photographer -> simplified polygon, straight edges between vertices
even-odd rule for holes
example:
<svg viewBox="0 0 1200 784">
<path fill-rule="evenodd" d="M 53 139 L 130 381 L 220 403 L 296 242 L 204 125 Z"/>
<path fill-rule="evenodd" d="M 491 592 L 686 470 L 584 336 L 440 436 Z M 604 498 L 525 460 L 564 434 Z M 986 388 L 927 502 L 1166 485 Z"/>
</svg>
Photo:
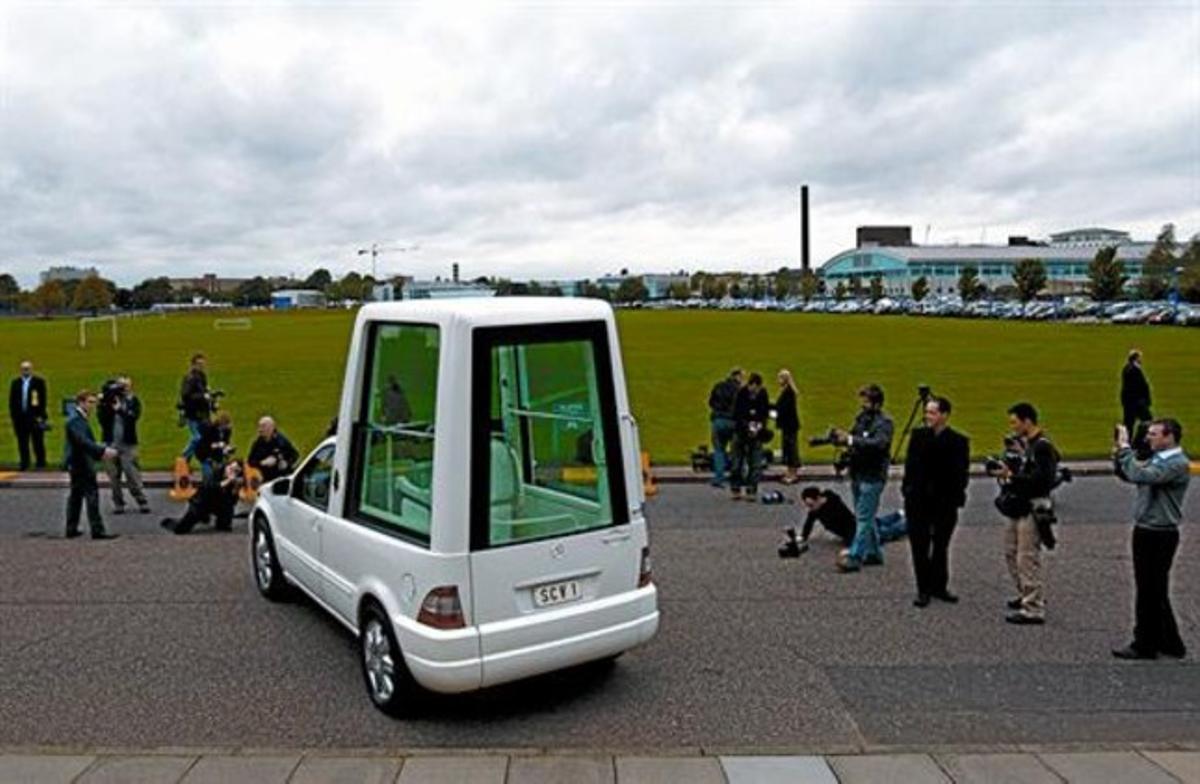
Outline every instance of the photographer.
<svg viewBox="0 0 1200 784">
<path fill-rule="evenodd" d="M 948 554 L 950 542 L 957 523 L 958 511 L 965 504 L 969 475 L 969 440 L 948 425 L 952 404 L 945 397 L 933 396 L 926 401 L 924 408 L 925 427 L 912 430 L 907 451 L 902 489 L 917 592 L 913 605 L 924 608 L 932 598 L 955 604 L 959 598 L 948 590 Z"/>
<path fill-rule="evenodd" d="M 770 405 L 768 395 L 762 384 L 762 377 L 757 373 L 750 373 L 746 385 L 737 392 L 734 410 L 735 431 L 733 441 L 734 453 L 733 464 L 730 476 L 730 486 L 733 500 L 745 499 L 752 502 L 757 501 L 757 487 L 762 468 L 762 444 L 768 433 L 766 426 Z"/>
<path fill-rule="evenodd" d="M 864 565 L 882 565 L 883 556 L 876 524 L 876 515 L 887 478 L 894 427 L 892 420 L 882 411 L 884 392 L 877 384 L 870 384 L 861 388 L 858 393 L 861 409 L 849 431 L 836 429 L 830 433 L 832 442 L 848 449 L 847 458 L 856 518 L 855 536 L 844 561 L 839 561 L 838 567 L 841 572 L 856 572 Z"/>
<path fill-rule="evenodd" d="M 102 397 L 98 414 L 103 440 L 116 450 L 116 457 L 105 464 L 112 491 L 114 514 L 123 514 L 125 510 L 123 484 L 128 483 L 129 490 L 138 506 L 139 512 L 145 514 L 151 512 L 148 500 L 144 492 L 140 469 L 137 463 L 138 455 L 137 423 L 141 415 L 141 402 L 133 391 L 131 378 L 124 376 L 106 383 L 102 389 Z"/>
<path fill-rule="evenodd" d="M 202 426 L 195 454 L 201 464 L 203 481 L 208 482 L 212 477 L 221 475 L 227 457 L 235 451 L 232 441 L 232 422 L 229 413 L 222 411 L 210 422 Z"/>
<path fill-rule="evenodd" d="M 1138 460 L 1130 442 L 1130 435 L 1126 427 L 1118 426 L 1115 439 L 1115 458 L 1122 467 L 1121 478 L 1137 486 L 1132 537 L 1133 570 L 1136 588 L 1134 640 L 1129 646 L 1111 651 L 1115 657 L 1123 659 L 1153 659 L 1160 655 L 1182 659 L 1186 653 L 1169 598 L 1170 571 L 1179 542 L 1179 525 L 1189 478 L 1189 460 L 1180 447 L 1182 428 L 1177 420 L 1160 418 L 1150 424 L 1145 438 L 1153 456 L 1148 460 Z"/>
<path fill-rule="evenodd" d="M 278 430 L 274 419 L 268 415 L 259 419 L 257 427 L 258 436 L 253 444 L 247 457 L 247 464 L 261 472 L 263 482 L 269 482 L 290 472 L 299 458 L 299 453 L 289 440 Z"/>
<path fill-rule="evenodd" d="M 1059 456 L 1058 451 L 1040 428 L 1036 408 L 1024 401 L 1008 408 L 1009 424 L 1016 438 L 1007 439 L 1005 460 L 988 460 L 987 473 L 1000 481 L 1002 491 L 996 502 L 997 508 L 1008 520 L 1005 542 L 1007 567 L 1019 594 L 1007 603 L 1011 612 L 1006 617 L 1007 622 L 1020 625 L 1040 625 L 1044 623 L 1044 598 L 1040 547 L 1054 547 L 1053 533 L 1050 523 L 1053 517 L 1050 495 L 1057 481 Z"/>
<path fill-rule="evenodd" d="M 226 464 L 220 473 L 204 481 L 194 496 L 189 500 L 186 512 L 181 519 L 165 518 L 159 524 L 164 528 L 180 535 L 188 534 L 195 525 L 209 522 L 210 518 L 215 517 L 215 529 L 219 531 L 231 531 L 232 521 L 238 498 L 238 492 L 244 482 L 241 461 L 233 460 Z"/>
<path fill-rule="evenodd" d="M 30 445 L 32 441 L 36 469 L 46 468 L 44 434 L 49 428 L 47 417 L 47 389 L 45 379 L 33 373 L 32 363 L 28 360 L 20 362 L 19 371 L 20 375 L 11 381 L 9 399 L 9 413 L 18 447 L 20 471 L 27 471 L 30 466 Z"/>
<path fill-rule="evenodd" d="M 209 389 L 206 371 L 206 357 L 202 352 L 192 356 L 189 370 L 181 382 L 180 399 L 178 405 L 182 419 L 189 429 L 190 439 L 181 456 L 189 461 L 197 452 L 201 436 L 201 432 L 208 423 L 213 410 L 212 402 L 213 396 Z"/>
<path fill-rule="evenodd" d="M 712 462 L 713 474 L 711 485 L 719 488 L 724 485 L 730 460 L 728 450 L 735 433 L 735 422 L 734 418 L 737 396 L 742 384 L 743 372 L 741 368 L 733 368 L 726 378 L 716 383 L 710 392 L 708 403 L 710 415 L 711 438 L 713 454 Z"/>
</svg>

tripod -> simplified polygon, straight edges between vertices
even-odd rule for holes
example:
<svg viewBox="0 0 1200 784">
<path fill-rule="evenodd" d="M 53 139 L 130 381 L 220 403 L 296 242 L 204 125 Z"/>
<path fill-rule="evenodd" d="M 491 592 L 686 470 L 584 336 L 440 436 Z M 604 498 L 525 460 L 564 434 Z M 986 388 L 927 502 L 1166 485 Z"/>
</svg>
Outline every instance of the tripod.
<svg viewBox="0 0 1200 784">
<path fill-rule="evenodd" d="M 892 464 L 899 463 L 905 442 L 909 436 L 919 413 L 922 412 L 932 393 L 931 389 L 928 385 L 920 384 L 917 390 L 917 396 L 914 402 L 908 418 L 897 442 L 891 460 Z"/>
</svg>

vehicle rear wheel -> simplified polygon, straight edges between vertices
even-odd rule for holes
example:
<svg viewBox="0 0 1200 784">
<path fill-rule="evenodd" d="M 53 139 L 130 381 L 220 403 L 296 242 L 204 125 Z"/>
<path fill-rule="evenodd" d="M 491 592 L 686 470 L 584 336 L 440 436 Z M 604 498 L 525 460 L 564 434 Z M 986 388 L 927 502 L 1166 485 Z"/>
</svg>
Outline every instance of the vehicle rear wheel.
<svg viewBox="0 0 1200 784">
<path fill-rule="evenodd" d="M 287 598 L 289 592 L 287 584 L 278 560 L 269 526 L 261 516 L 255 518 L 251 543 L 251 562 L 257 588 L 263 596 L 272 601 L 279 601 Z"/>
<path fill-rule="evenodd" d="M 369 695 L 374 705 L 383 712 L 394 717 L 410 715 L 414 712 L 422 695 L 422 691 L 411 675 L 404 661 L 401 650 L 386 614 L 378 604 L 371 602 L 364 607 L 360 627 L 360 655 L 365 684 Z"/>
</svg>

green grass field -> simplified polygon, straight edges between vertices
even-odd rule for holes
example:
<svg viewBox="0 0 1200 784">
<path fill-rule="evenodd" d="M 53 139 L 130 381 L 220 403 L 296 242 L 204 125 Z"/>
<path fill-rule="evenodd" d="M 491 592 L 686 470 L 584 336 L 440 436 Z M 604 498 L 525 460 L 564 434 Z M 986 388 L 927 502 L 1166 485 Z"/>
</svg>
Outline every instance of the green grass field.
<svg viewBox="0 0 1200 784">
<path fill-rule="evenodd" d="M 954 424 L 971 435 L 976 455 L 996 451 L 1006 425 L 1005 408 L 1016 400 L 1029 399 L 1042 411 L 1044 424 L 1067 456 L 1093 457 L 1107 454 L 1112 424 L 1121 414 L 1117 400 L 1119 371 L 1129 347 L 1142 348 L 1155 399 L 1154 413 L 1179 417 L 1189 434 L 1200 422 L 1200 331 L 1177 328 L 739 312 L 626 311 L 618 317 L 631 396 L 645 447 L 657 463 L 685 463 L 688 451 L 708 439 L 706 403 L 709 386 L 735 364 L 763 374 L 774 397 L 776 370 L 790 367 L 800 384 L 803 438 L 853 419 L 856 387 L 870 380 L 884 385 L 898 429 L 908 416 L 918 383 L 926 383 L 955 402 Z M 311 447 L 322 435 L 338 403 L 352 313 L 351 312 L 253 313 L 250 331 L 216 331 L 212 313 L 120 319 L 120 347 L 111 347 L 105 325 L 91 327 L 88 349 L 78 349 L 76 321 L 0 321 L 0 364 L 5 392 L 20 359 L 28 356 L 48 382 L 52 402 L 123 372 L 132 375 L 145 408 L 141 429 L 144 466 L 167 467 L 186 441 L 186 430 L 177 427 L 174 403 L 189 355 L 198 350 L 208 354 L 210 383 L 229 393 L 223 404 L 234 416 L 236 441 L 247 450 L 257 416 L 271 412 L 302 450 Z M 16 450 L 7 416 L 0 423 L 0 465 L 15 465 Z M 56 415 L 47 443 L 50 461 L 57 462 L 62 452 L 62 417 Z M 805 449 L 806 460 L 828 460 L 828 450 Z"/>
</svg>

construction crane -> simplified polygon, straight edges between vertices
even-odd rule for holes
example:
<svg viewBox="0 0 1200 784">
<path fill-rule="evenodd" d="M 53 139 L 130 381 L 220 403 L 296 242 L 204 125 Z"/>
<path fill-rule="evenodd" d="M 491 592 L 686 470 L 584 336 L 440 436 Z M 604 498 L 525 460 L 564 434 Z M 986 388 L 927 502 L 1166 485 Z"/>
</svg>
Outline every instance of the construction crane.
<svg viewBox="0 0 1200 784">
<path fill-rule="evenodd" d="M 357 255 L 361 256 L 367 254 L 371 254 L 371 276 L 373 280 L 378 280 L 377 275 L 377 256 L 384 253 L 401 253 L 412 252 L 420 249 L 420 245 L 416 244 L 405 246 L 382 246 L 377 243 L 373 243 L 369 248 L 361 248 L 357 250 Z"/>
</svg>

